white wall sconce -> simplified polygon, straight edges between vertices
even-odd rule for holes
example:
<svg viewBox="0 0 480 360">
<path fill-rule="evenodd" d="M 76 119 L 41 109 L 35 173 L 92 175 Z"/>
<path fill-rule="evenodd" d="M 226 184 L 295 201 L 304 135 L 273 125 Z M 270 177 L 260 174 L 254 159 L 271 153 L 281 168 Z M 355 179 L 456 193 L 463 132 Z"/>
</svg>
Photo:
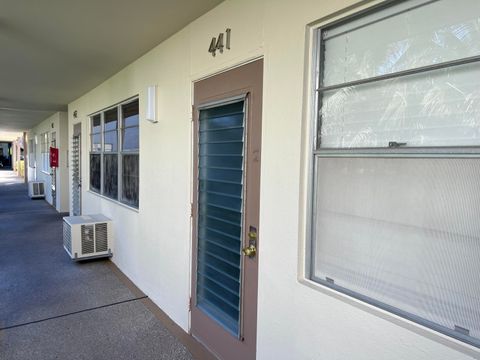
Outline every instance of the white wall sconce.
<svg viewBox="0 0 480 360">
<path fill-rule="evenodd" d="M 153 123 L 157 123 L 158 122 L 157 117 L 157 98 L 156 94 L 157 86 L 155 85 L 153 86 L 149 86 L 147 89 L 147 103 L 146 116 L 146 120 L 147 120 Z"/>
</svg>

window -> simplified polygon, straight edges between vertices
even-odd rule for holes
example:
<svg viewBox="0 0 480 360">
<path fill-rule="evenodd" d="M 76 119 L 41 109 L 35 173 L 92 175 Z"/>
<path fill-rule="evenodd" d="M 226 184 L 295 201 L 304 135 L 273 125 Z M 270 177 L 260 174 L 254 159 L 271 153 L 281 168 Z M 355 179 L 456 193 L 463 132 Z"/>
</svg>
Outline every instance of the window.
<svg viewBox="0 0 480 360">
<path fill-rule="evenodd" d="M 51 136 L 50 143 L 51 147 L 56 148 L 56 132 L 54 131 L 52 131 Z"/>
<path fill-rule="evenodd" d="M 318 113 L 316 139 L 313 150 L 314 169 L 311 262 L 310 276 L 312 280 L 480 348 L 480 215 L 480 90 L 477 83 L 480 78 L 480 3 L 475 0 L 463 0 L 461 6 L 450 0 L 424 1 L 411 0 L 380 8 L 318 30 Z"/>
<path fill-rule="evenodd" d="M 91 117 L 91 133 L 90 170 L 90 189 L 112 199 L 117 200 L 130 206 L 138 208 L 139 203 L 139 103 L 137 99 L 123 103 Z"/>
<path fill-rule="evenodd" d="M 118 133 L 117 129 L 118 125 L 118 108 L 114 108 L 104 112 L 104 130 L 103 134 L 104 140 L 103 171 L 103 194 L 108 197 L 115 199 L 119 198 L 118 197 Z"/>
<path fill-rule="evenodd" d="M 91 141 L 90 164 L 90 190 L 100 193 L 101 191 L 101 154 L 102 150 L 101 133 L 101 114 L 97 114 L 91 118 Z"/>
<path fill-rule="evenodd" d="M 138 100 L 135 102 L 122 105 L 122 124 L 121 137 L 122 149 L 121 153 L 122 165 L 122 184 L 123 184 L 121 197 L 122 201 L 138 208 L 139 197 L 138 199 L 139 179 L 139 121 Z"/>
<path fill-rule="evenodd" d="M 42 167 L 42 171 L 45 172 L 49 173 L 50 171 L 49 156 L 49 136 L 48 132 L 46 132 L 41 134 L 40 138 L 41 142 L 41 149 Z"/>
<path fill-rule="evenodd" d="M 28 140 L 28 163 L 29 167 L 34 168 L 36 165 L 36 153 L 35 149 L 36 147 L 34 138 Z"/>
</svg>

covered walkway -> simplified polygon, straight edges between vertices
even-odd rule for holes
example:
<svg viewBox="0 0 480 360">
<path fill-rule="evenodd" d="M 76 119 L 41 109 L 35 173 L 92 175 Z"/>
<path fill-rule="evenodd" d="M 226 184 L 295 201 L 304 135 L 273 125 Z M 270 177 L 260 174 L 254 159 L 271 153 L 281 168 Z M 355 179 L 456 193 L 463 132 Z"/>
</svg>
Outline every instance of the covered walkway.
<svg viewBox="0 0 480 360">
<path fill-rule="evenodd" d="M 62 215 L 58 213 L 43 200 L 29 200 L 26 185 L 10 171 L 0 171 L 0 360 L 32 359 L 188 359 L 208 357 L 208 353 L 191 338 L 174 327 L 162 313 L 148 298 L 131 284 L 108 260 L 74 263 L 68 257 L 62 247 Z"/>
</svg>

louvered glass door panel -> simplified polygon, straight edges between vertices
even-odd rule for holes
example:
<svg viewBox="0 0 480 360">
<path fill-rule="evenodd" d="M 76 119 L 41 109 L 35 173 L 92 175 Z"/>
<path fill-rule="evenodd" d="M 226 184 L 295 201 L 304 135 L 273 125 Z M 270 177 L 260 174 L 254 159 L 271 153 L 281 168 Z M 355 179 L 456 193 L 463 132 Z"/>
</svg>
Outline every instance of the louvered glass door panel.
<svg viewBox="0 0 480 360">
<path fill-rule="evenodd" d="M 244 100 L 200 111 L 199 122 L 198 184 L 198 243 L 197 286 L 197 306 L 235 336 L 239 336 L 241 300 L 241 247 L 243 207 L 244 135 Z"/>
<path fill-rule="evenodd" d="M 80 205 L 80 186 L 81 182 L 80 165 L 80 136 L 73 136 L 72 141 L 72 208 L 74 217 L 81 214 Z"/>
</svg>

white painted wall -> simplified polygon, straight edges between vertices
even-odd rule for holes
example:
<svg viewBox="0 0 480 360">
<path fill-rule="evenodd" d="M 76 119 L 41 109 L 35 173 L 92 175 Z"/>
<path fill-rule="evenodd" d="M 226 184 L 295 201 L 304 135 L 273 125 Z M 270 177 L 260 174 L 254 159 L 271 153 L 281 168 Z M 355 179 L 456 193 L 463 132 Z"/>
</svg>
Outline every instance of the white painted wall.
<svg viewBox="0 0 480 360">
<path fill-rule="evenodd" d="M 68 187 L 69 185 L 67 164 L 68 160 L 68 116 L 66 112 L 57 112 L 34 127 L 27 134 L 27 145 L 29 145 L 29 140 L 37 138 L 35 153 L 36 166 L 31 168 L 29 163 L 27 168 L 29 181 L 37 180 L 38 181 L 44 181 L 45 185 L 45 200 L 60 212 L 69 212 L 69 196 Z M 49 132 L 49 142 L 48 147 L 50 147 L 51 137 L 52 132 L 56 132 L 57 147 L 59 148 L 59 166 L 56 172 L 56 185 L 57 195 L 56 202 L 54 205 L 52 200 L 51 177 L 50 172 L 42 171 L 42 163 L 41 142 L 40 135 Z M 32 150 L 27 147 L 29 153 Z"/>
<path fill-rule="evenodd" d="M 84 214 L 100 212 L 114 219 L 116 241 L 113 261 L 182 328 L 188 332 L 191 252 L 190 211 L 192 168 L 191 120 L 192 82 L 260 56 L 265 58 L 260 240 L 260 268 L 258 310 L 258 359 L 467 359 L 480 354 L 477 350 L 329 290 L 302 280 L 305 228 L 308 130 L 311 119 L 308 115 L 308 61 L 307 25 L 354 4 L 354 0 L 327 1 L 323 0 L 228 0 L 194 22 L 99 86 L 69 105 L 69 134 L 73 134 L 73 124 L 82 121 L 82 201 Z M 140 98 L 140 207 L 138 211 L 123 206 L 88 191 L 89 114 L 138 94 Z M 212 37 L 228 28 L 232 28 L 232 49 L 214 58 L 206 51 Z M 145 120 L 146 86 L 158 84 L 159 123 L 153 125 Z M 72 118 L 75 110 L 79 118 Z"/>
</svg>

